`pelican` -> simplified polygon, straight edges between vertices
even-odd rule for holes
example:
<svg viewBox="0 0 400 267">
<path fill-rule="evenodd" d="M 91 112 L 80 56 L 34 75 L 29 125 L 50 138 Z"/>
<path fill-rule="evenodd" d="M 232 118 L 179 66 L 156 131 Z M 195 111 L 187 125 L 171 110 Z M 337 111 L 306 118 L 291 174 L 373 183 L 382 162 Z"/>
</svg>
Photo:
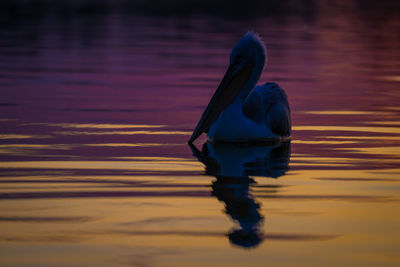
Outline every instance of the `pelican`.
<svg viewBox="0 0 400 267">
<path fill-rule="evenodd" d="M 264 44 L 258 34 L 251 32 L 247 32 L 233 48 L 230 57 L 230 64 L 221 82 L 202 115 L 189 141 L 191 145 L 202 133 L 206 133 L 209 141 L 216 142 L 241 143 L 254 143 L 275 140 L 289 140 L 291 133 L 291 121 L 289 104 L 285 92 L 276 83 L 268 82 L 262 85 L 255 86 L 262 73 L 266 60 L 266 49 Z"/>
</svg>

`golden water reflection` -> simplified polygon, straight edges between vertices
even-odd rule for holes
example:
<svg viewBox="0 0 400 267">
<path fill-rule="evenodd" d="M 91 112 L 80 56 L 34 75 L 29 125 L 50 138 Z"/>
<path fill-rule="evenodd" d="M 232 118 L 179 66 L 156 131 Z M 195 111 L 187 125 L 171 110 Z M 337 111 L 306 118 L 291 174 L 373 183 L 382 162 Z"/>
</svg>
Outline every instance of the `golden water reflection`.
<svg viewBox="0 0 400 267">
<path fill-rule="evenodd" d="M 33 135 L 15 134 L 0 134 L 0 140 L 15 139 L 38 139 L 49 138 L 52 136 L 44 135 Z"/>
<path fill-rule="evenodd" d="M 152 171 L 191 171 L 202 170 L 201 165 L 198 163 L 193 161 L 179 160 L 157 160 L 155 159 L 150 161 L 147 160 L 129 161 L 79 161 L 18 161 L 0 162 L 0 168 L 15 169 L 80 169 L 91 170 L 89 169 L 98 170 L 120 170 L 143 171 L 151 170 Z"/>
<path fill-rule="evenodd" d="M 17 247 L 40 247 L 39 251 L 49 251 L 55 246 L 63 248 L 63 252 L 54 252 L 64 263 L 80 253 L 67 248 L 78 247 L 87 253 L 81 256 L 90 263 L 110 261 L 109 255 L 130 254 L 132 250 L 144 255 L 160 252 L 152 261 L 155 265 L 161 265 L 168 256 L 175 262 L 186 263 L 195 258 L 194 251 L 202 251 L 202 257 L 218 257 L 222 254 L 231 259 L 237 259 L 230 264 L 235 267 L 241 259 L 286 257 L 288 245 L 298 251 L 305 247 L 311 247 L 323 257 L 330 257 L 330 252 L 322 247 L 333 248 L 340 254 L 359 262 L 349 251 L 356 246 L 364 249 L 359 255 L 370 254 L 369 260 L 397 263 L 396 253 L 392 248 L 397 246 L 400 239 L 397 229 L 400 220 L 392 214 L 399 208 L 400 175 L 398 154 L 400 138 L 393 127 L 297 126 L 291 143 L 250 146 L 220 145 L 205 143 L 201 150 L 191 146 L 194 159 L 183 142 L 156 142 L 164 136 L 185 136 L 170 126 L 166 126 L 168 134 L 143 134 L 156 138 L 135 142 L 119 138 L 128 134 L 107 134 L 121 131 L 99 132 L 88 135 L 102 139 L 78 141 L 87 134 L 62 135 L 65 139 L 39 142 L 36 138 L 0 144 L 2 156 L 14 156 L 0 162 L 0 208 L 3 212 L 0 217 L 0 240 L 2 252 L 12 256 L 9 263 L 21 263 L 15 253 Z M 28 255 L 34 261 L 42 261 L 33 253 Z M 118 124 L 107 124 L 108 129 L 118 129 Z M 378 251 L 382 248 L 388 252 L 383 256 Z M 233 257 L 228 243 L 236 250 Z M 83 156 L 89 148 L 92 154 Z M 48 125 L 34 125 L 46 129 Z M 47 264 L 57 260 L 46 259 Z M 92 257 L 93 248 L 98 256 Z M 165 131 L 148 130 L 153 133 Z M 376 227 L 384 223 L 385 228 Z M 293 252 L 299 257 L 304 254 Z"/>
</svg>

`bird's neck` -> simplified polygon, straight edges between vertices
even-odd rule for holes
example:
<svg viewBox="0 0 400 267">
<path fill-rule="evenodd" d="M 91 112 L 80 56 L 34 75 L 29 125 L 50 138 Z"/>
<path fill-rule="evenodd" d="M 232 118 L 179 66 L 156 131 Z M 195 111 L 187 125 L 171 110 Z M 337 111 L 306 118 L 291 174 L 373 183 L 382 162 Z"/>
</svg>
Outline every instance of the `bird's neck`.
<svg viewBox="0 0 400 267">
<path fill-rule="evenodd" d="M 261 75 L 263 70 L 264 64 L 263 62 L 257 62 L 257 60 L 250 75 L 248 80 L 247 80 L 243 86 L 243 88 L 237 95 L 234 101 L 234 102 L 238 102 L 243 103 L 250 92 L 256 85 Z"/>
</svg>

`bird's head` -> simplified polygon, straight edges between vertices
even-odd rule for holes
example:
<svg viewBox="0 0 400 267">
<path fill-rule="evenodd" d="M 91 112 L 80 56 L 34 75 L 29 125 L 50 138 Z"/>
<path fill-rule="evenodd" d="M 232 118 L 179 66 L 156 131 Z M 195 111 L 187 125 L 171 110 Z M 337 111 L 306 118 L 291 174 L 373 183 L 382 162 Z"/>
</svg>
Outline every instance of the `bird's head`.
<svg viewBox="0 0 400 267">
<path fill-rule="evenodd" d="M 266 48 L 263 42 L 258 34 L 253 32 L 249 32 L 243 36 L 236 44 L 233 48 L 230 57 L 230 65 L 259 65 L 259 70 L 260 68 L 262 72 L 262 70 L 266 61 Z"/>
</svg>

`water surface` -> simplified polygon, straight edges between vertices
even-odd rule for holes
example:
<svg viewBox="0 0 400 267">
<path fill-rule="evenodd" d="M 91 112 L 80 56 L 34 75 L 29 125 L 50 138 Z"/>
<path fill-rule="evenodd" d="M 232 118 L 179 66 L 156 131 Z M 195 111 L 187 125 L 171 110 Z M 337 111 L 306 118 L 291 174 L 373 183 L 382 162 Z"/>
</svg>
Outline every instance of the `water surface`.
<svg viewBox="0 0 400 267">
<path fill-rule="evenodd" d="M 389 12 L 386 17 L 378 17 L 380 9 L 353 4 L 331 5 L 321 2 L 312 13 L 274 15 L 268 14 L 239 20 L 217 16 L 148 16 L 115 12 L 93 16 L 21 18 L 3 26 L 0 31 L 0 263 L 5 266 L 125 266 L 199 266 L 332 265 L 395 266 L 400 264 L 399 196 L 400 190 L 400 62 L 399 16 Z M 287 91 L 292 111 L 293 135 L 291 143 L 259 146 L 217 146 L 204 143 L 204 137 L 193 148 L 185 144 L 225 71 L 232 46 L 249 28 L 259 32 L 268 47 L 268 62 L 261 81 L 276 81 Z"/>
</svg>

